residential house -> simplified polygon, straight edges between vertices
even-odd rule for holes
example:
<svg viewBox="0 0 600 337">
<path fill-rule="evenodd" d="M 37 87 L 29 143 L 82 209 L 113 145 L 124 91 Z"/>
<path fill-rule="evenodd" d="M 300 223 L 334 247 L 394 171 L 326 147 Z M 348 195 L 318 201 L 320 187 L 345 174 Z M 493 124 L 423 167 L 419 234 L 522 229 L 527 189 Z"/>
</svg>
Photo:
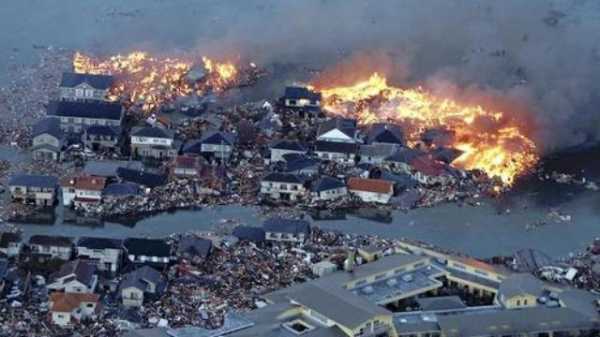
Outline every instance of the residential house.
<svg viewBox="0 0 600 337">
<path fill-rule="evenodd" d="M 285 167 L 284 172 L 298 175 L 313 176 L 319 174 L 320 165 L 320 161 L 301 155 L 296 155 L 296 158 L 285 163 Z"/>
<path fill-rule="evenodd" d="M 311 195 L 313 201 L 325 201 L 334 200 L 343 197 L 347 195 L 347 188 L 345 184 L 341 181 L 332 177 L 324 176 L 314 182 L 311 188 Z"/>
<path fill-rule="evenodd" d="M 71 258 L 73 251 L 73 241 L 71 237 L 40 235 L 34 235 L 30 237 L 28 244 L 33 254 L 46 257 L 64 260 L 68 260 Z"/>
<path fill-rule="evenodd" d="M 177 255 L 189 259 L 194 259 L 198 258 L 204 260 L 208 257 L 212 250 L 212 241 L 207 239 L 196 237 L 192 237 L 188 236 L 181 239 L 178 244 L 177 251 Z"/>
<path fill-rule="evenodd" d="M 64 72 L 60 84 L 60 100 L 91 100 L 104 101 L 108 100 L 108 93 L 114 83 L 114 78 L 108 75 L 88 74 Z"/>
<path fill-rule="evenodd" d="M 305 146 L 296 141 L 285 140 L 281 140 L 271 144 L 270 149 L 270 161 L 273 162 L 281 161 L 285 161 L 284 155 L 292 153 L 293 154 L 304 155 L 308 152 Z"/>
<path fill-rule="evenodd" d="M 207 155 L 210 157 L 225 160 L 229 159 L 232 153 L 235 144 L 235 140 L 234 135 L 223 132 L 215 132 L 208 135 L 201 140 L 200 141 L 200 154 Z"/>
<path fill-rule="evenodd" d="M 369 126 L 367 133 L 367 144 L 382 144 L 395 145 L 400 147 L 405 145 L 405 139 L 404 134 L 400 126 L 392 124 L 384 123 L 374 123 Z"/>
<path fill-rule="evenodd" d="M 63 264 L 58 272 L 51 276 L 51 280 L 47 286 L 48 289 L 55 291 L 62 291 L 68 293 L 94 293 L 98 282 L 98 276 L 95 274 L 97 269 L 96 264 L 92 262 L 80 259 L 77 259 Z"/>
<path fill-rule="evenodd" d="M 359 142 L 358 137 L 358 132 L 356 120 L 343 118 L 332 118 L 319 125 L 317 132 L 317 141 L 349 143 L 355 144 Z"/>
<path fill-rule="evenodd" d="M 96 294 L 86 293 L 74 293 L 54 292 L 49 295 L 49 306 L 50 320 L 52 323 L 62 327 L 66 327 L 75 324 L 83 319 L 97 319 L 102 311 L 100 300 L 99 302 L 100 296 Z"/>
<path fill-rule="evenodd" d="M 413 178 L 423 184 L 433 185 L 434 184 L 444 184 L 452 181 L 454 178 L 446 168 L 446 165 L 440 162 L 435 160 L 429 156 L 419 156 L 410 161 L 409 163 L 412 170 L 412 174 Z"/>
<path fill-rule="evenodd" d="M 173 131 L 157 127 L 151 127 L 147 126 L 133 128 L 131 134 L 131 153 L 134 158 L 140 157 L 145 158 L 159 159 L 172 158 L 176 156 L 179 150 L 179 142 L 175 140 Z"/>
<path fill-rule="evenodd" d="M 273 217 L 266 220 L 263 224 L 263 228 L 265 232 L 265 237 L 267 241 L 296 243 L 303 243 L 310 236 L 310 226 L 309 222 L 305 220 L 289 219 L 277 217 Z"/>
<path fill-rule="evenodd" d="M 348 181 L 348 191 L 352 194 L 356 196 L 364 202 L 371 202 L 385 204 L 389 203 L 390 200 L 394 193 L 393 187 L 393 183 L 385 180 L 377 179 L 368 179 L 352 177 Z"/>
<path fill-rule="evenodd" d="M 72 101 L 51 101 L 48 107 L 48 116 L 53 116 L 59 119 L 61 129 L 65 132 L 73 134 L 82 134 L 87 127 L 94 125 L 100 125 L 116 127 L 121 127 L 124 115 L 124 111 L 121 103 L 110 103 L 95 101 L 86 102 Z"/>
<path fill-rule="evenodd" d="M 106 125 L 93 125 L 86 128 L 82 136 L 82 141 L 85 146 L 93 151 L 105 150 L 109 149 L 112 150 L 116 148 L 119 143 L 121 139 L 122 131 L 121 127 L 110 126 Z"/>
<path fill-rule="evenodd" d="M 76 208 L 99 204 L 102 200 L 102 193 L 106 185 L 106 178 L 91 176 L 79 176 L 75 177 L 66 178 L 61 182 L 61 186 L 63 199 L 63 205 L 68 206 L 74 205 Z"/>
<path fill-rule="evenodd" d="M 388 158 L 397 152 L 400 146 L 396 144 L 380 143 L 374 143 L 370 144 L 360 145 L 359 155 L 361 163 L 367 163 L 371 164 L 380 165 Z"/>
<path fill-rule="evenodd" d="M 6 232 L 2 232 L 0 235 L 0 252 L 6 256 L 10 258 L 19 256 L 23 246 L 22 238 L 20 233 Z"/>
<path fill-rule="evenodd" d="M 180 155 L 175 158 L 172 169 L 172 175 L 179 177 L 198 177 L 201 171 L 204 162 L 203 157 L 195 155 Z"/>
<path fill-rule="evenodd" d="M 54 205 L 56 197 L 56 192 L 58 184 L 58 179 L 52 176 L 40 175 L 19 174 L 10 177 L 8 184 L 11 193 L 12 201 L 27 204 L 31 204 L 39 206 L 50 206 Z"/>
<path fill-rule="evenodd" d="M 295 201 L 304 198 L 307 191 L 304 185 L 305 181 L 303 178 L 297 175 L 286 173 L 281 173 L 273 172 L 264 177 L 261 181 L 260 193 L 274 200 Z"/>
<path fill-rule="evenodd" d="M 167 284 L 165 279 L 160 272 L 148 266 L 143 266 L 129 273 L 125 274 L 119 285 L 119 293 L 122 303 L 125 307 L 141 307 L 147 298 L 154 298 L 160 296 L 166 289 Z"/>
<path fill-rule="evenodd" d="M 119 269 L 121 262 L 123 251 L 123 240 L 95 237 L 81 237 L 76 244 L 76 253 L 78 258 L 84 258 L 96 263 L 98 270 L 112 273 L 116 273 Z"/>
<path fill-rule="evenodd" d="M 265 240 L 266 234 L 263 228 L 248 226 L 238 226 L 233 230 L 232 235 L 238 239 L 252 242 L 257 243 L 263 243 Z"/>
<path fill-rule="evenodd" d="M 102 192 L 103 200 L 110 200 L 126 198 L 136 196 L 142 195 L 142 189 L 138 184 L 129 182 L 124 182 L 122 183 L 112 183 L 106 186 Z"/>
<path fill-rule="evenodd" d="M 32 145 L 31 149 L 33 158 L 37 160 L 46 160 L 57 161 L 61 160 L 62 152 L 65 142 L 65 138 L 60 126 L 60 120 L 56 118 L 47 117 L 34 124 L 32 131 Z"/>
<path fill-rule="evenodd" d="M 117 172 L 119 168 L 124 168 L 133 170 L 140 171 L 144 169 L 144 164 L 140 161 L 126 160 L 90 160 L 85 163 L 82 174 L 89 176 L 93 176 L 102 177 L 112 180 L 116 180 L 118 176 Z"/>
<path fill-rule="evenodd" d="M 410 174 L 412 170 L 410 165 L 411 161 L 418 157 L 425 155 L 425 153 L 419 150 L 404 147 L 399 149 L 395 153 L 388 157 L 384 159 L 384 164 L 388 165 L 392 170 L 405 173 Z"/>
<path fill-rule="evenodd" d="M 128 238 L 123 243 L 128 261 L 135 264 L 152 264 L 158 266 L 164 266 L 170 263 L 172 257 L 170 245 L 166 241 L 159 239 Z"/>
<path fill-rule="evenodd" d="M 327 160 L 337 162 L 341 164 L 354 164 L 359 149 L 359 145 L 354 143 L 339 142 L 321 141 L 317 141 L 314 147 L 314 151 L 318 158 L 322 160 Z"/>
<path fill-rule="evenodd" d="M 168 177 L 166 174 L 149 172 L 144 170 L 139 170 L 120 167 L 117 170 L 117 174 L 119 179 L 124 182 L 128 182 L 137 184 L 144 188 L 153 188 L 167 184 Z"/>
<path fill-rule="evenodd" d="M 285 88 L 284 96 L 282 98 L 283 105 L 287 108 L 302 111 L 299 115 L 307 114 L 308 117 L 317 114 L 320 110 L 322 98 L 322 94 L 305 87 L 290 86 Z"/>
</svg>

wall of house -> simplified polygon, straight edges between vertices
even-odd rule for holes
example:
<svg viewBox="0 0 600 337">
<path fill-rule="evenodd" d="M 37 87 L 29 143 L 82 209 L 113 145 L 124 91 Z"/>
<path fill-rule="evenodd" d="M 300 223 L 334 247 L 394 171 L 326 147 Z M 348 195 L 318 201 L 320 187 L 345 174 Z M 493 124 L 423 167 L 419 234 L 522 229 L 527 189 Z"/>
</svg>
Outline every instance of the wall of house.
<svg viewBox="0 0 600 337">
<path fill-rule="evenodd" d="M 74 188 L 70 187 L 65 187 L 61 188 L 62 193 L 63 205 L 65 206 L 69 206 L 73 203 L 72 202 L 76 195 L 75 190 Z"/>
<path fill-rule="evenodd" d="M 290 200 L 297 200 L 301 198 L 306 194 L 306 190 L 302 184 L 298 184 L 284 183 L 263 181 L 261 183 L 261 193 L 268 195 L 272 198 L 276 200 L 281 199 L 283 195 L 288 195 Z"/>
<path fill-rule="evenodd" d="M 305 233 L 295 234 L 286 233 L 272 232 L 267 232 L 265 233 L 266 237 L 266 240 L 281 242 L 304 242 L 306 237 Z"/>
<path fill-rule="evenodd" d="M 108 119 L 86 118 L 76 117 L 60 116 L 61 125 L 61 129 L 66 132 L 77 133 L 81 133 L 89 126 L 95 125 L 120 126 L 121 124 L 121 119 L 117 120 Z"/>
<path fill-rule="evenodd" d="M 316 154 L 319 159 L 333 161 L 344 164 L 353 164 L 354 162 L 355 155 L 351 154 L 332 152 L 315 151 Z"/>
<path fill-rule="evenodd" d="M 60 326 L 66 326 L 70 324 L 71 322 L 71 313 L 65 312 L 52 312 L 51 317 L 53 323 Z"/>
<path fill-rule="evenodd" d="M 32 155 L 35 160 L 47 160 L 58 161 L 60 158 L 60 152 L 53 151 L 48 149 L 41 148 L 32 150 Z"/>
<path fill-rule="evenodd" d="M 376 203 L 387 204 L 391 198 L 393 194 L 392 192 L 388 193 L 379 193 L 366 191 L 354 190 L 350 189 L 349 192 L 355 195 L 363 201 L 366 202 L 372 202 Z"/>
<path fill-rule="evenodd" d="M 70 247 L 45 246 L 42 245 L 32 245 L 31 248 L 34 253 L 47 255 L 64 260 L 70 259 L 72 252 L 72 248 Z"/>
<path fill-rule="evenodd" d="M 317 101 L 312 101 L 309 99 L 302 98 L 298 99 L 294 99 L 286 98 L 284 101 L 285 106 L 288 107 L 307 107 L 316 108 L 320 107 L 320 101 L 316 100 Z"/>
<path fill-rule="evenodd" d="M 140 263 L 160 263 L 165 264 L 169 263 L 169 258 L 163 257 L 149 256 L 141 255 L 137 256 L 130 254 L 129 253 L 128 258 L 128 259 L 133 262 Z"/>
<path fill-rule="evenodd" d="M 117 272 L 122 253 L 121 250 L 115 249 L 89 249 L 85 247 L 77 247 L 77 255 L 80 257 L 85 257 L 89 259 L 97 261 L 97 268 L 102 271 Z"/>
<path fill-rule="evenodd" d="M 331 200 L 339 198 L 347 195 L 347 191 L 348 192 L 346 187 L 342 187 L 340 188 L 334 189 L 317 192 L 312 192 L 313 200 Z"/>
<path fill-rule="evenodd" d="M 214 156 L 218 158 L 229 158 L 230 154 L 231 154 L 232 148 L 230 145 L 222 144 L 201 144 L 201 152 L 206 153 L 214 153 Z"/>
<path fill-rule="evenodd" d="M 533 307 L 537 305 L 537 299 L 534 295 L 524 294 L 525 295 L 514 296 L 510 298 L 506 299 L 504 297 L 501 301 L 507 309 L 513 309 L 529 307 Z"/>
<path fill-rule="evenodd" d="M 62 144 L 60 140 L 53 136 L 49 134 L 42 134 L 33 138 L 32 143 L 33 146 L 44 145 L 51 145 L 60 148 Z"/>
<path fill-rule="evenodd" d="M 127 287 L 129 288 L 122 289 L 121 294 L 122 302 L 124 306 L 131 307 L 138 307 L 143 305 L 144 293 L 139 289 L 132 287 Z"/>
<path fill-rule="evenodd" d="M 82 84 L 74 88 L 62 87 L 60 89 L 60 98 L 64 100 L 99 100 L 103 101 L 107 99 L 108 90 L 101 90 L 95 89 L 85 84 Z"/>
</svg>

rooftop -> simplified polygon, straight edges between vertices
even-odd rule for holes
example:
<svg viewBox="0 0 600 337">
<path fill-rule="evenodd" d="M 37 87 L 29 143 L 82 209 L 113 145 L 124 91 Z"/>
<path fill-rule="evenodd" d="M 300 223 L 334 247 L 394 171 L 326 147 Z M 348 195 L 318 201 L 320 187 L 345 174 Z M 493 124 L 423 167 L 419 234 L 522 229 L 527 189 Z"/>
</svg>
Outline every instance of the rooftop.
<svg viewBox="0 0 600 337">
<path fill-rule="evenodd" d="M 377 179 L 371 179 L 352 177 L 348 181 L 348 189 L 350 190 L 370 192 L 377 193 L 393 193 L 393 183 L 385 180 Z"/>
<path fill-rule="evenodd" d="M 65 87 L 72 88 L 84 83 L 88 84 L 90 86 L 95 89 L 102 90 L 106 90 L 111 88 L 114 82 L 114 77 L 109 75 L 87 74 L 68 72 L 64 72 L 61 80 L 60 87 Z"/>
<path fill-rule="evenodd" d="M 87 118 L 94 119 L 121 120 L 123 113 L 123 109 L 120 103 L 111 103 L 99 101 L 88 101 L 84 102 L 74 101 L 51 101 L 48 107 L 48 116 L 73 117 Z"/>
<path fill-rule="evenodd" d="M 72 293 L 54 292 L 50 294 L 49 302 L 51 302 L 50 311 L 57 312 L 71 312 L 80 307 L 81 303 L 98 303 L 99 299 L 99 295 L 95 294 L 87 293 Z"/>
</svg>

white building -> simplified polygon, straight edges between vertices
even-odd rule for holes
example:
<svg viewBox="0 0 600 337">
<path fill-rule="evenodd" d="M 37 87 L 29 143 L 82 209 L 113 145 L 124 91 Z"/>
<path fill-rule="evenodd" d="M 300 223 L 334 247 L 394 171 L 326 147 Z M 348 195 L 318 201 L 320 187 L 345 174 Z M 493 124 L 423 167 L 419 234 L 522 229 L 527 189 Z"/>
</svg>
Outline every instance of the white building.
<svg viewBox="0 0 600 337">
<path fill-rule="evenodd" d="M 61 100 L 81 100 L 85 101 L 90 100 L 104 101 L 108 99 L 108 93 L 114 83 L 114 78 L 108 75 L 90 74 L 68 72 L 64 72 L 62 76 L 61 82 L 59 86 L 60 90 L 60 96 Z"/>
<path fill-rule="evenodd" d="M 178 150 L 175 145 L 174 133 L 170 130 L 157 127 L 151 127 L 137 127 L 132 130 L 131 135 L 131 150 L 132 156 L 136 157 L 153 158 L 157 159 L 170 158 L 176 156 Z"/>
<path fill-rule="evenodd" d="M 304 180 L 299 176 L 292 174 L 281 173 L 273 172 L 264 177 L 261 181 L 261 186 L 260 193 L 265 196 L 274 200 L 293 201 L 301 199 L 306 196 L 307 190 L 304 185 Z"/>
<path fill-rule="evenodd" d="M 71 293 L 55 292 L 50 294 L 49 299 L 49 309 L 51 322 L 62 327 L 67 327 L 72 325 L 83 319 L 96 319 L 99 315 L 100 310 L 99 295 L 87 293 Z"/>
<path fill-rule="evenodd" d="M 104 238 L 88 237 L 81 237 L 76 245 L 77 255 L 78 257 L 87 259 L 91 261 L 95 261 L 97 266 L 100 271 L 104 271 L 112 273 L 116 273 L 119 269 L 121 262 L 123 249 L 121 240 Z"/>
<path fill-rule="evenodd" d="M 30 237 L 29 242 L 29 246 L 33 254 L 34 254 L 51 258 L 57 258 L 63 260 L 68 260 L 71 258 L 73 251 L 73 243 L 72 238 L 60 236 L 35 235 Z"/>
<path fill-rule="evenodd" d="M 313 201 L 321 201 L 334 200 L 343 197 L 347 195 L 347 188 L 345 184 L 341 181 L 337 179 L 330 177 L 325 176 L 320 179 L 316 181 L 313 185 L 311 189 L 311 196 Z"/>
<path fill-rule="evenodd" d="M 122 280 L 119 286 L 119 295 L 125 307 L 139 307 L 143 305 L 145 298 L 159 295 L 163 293 L 166 286 L 166 282 L 163 276 L 156 270 L 148 266 L 144 266 L 125 275 Z"/>
<path fill-rule="evenodd" d="M 67 293 L 93 293 L 96 287 L 99 278 L 95 274 L 97 268 L 94 263 L 79 259 L 77 259 L 63 264 L 58 272 L 54 276 L 51 282 L 47 286 L 48 289 L 56 291 L 61 291 Z"/>
<path fill-rule="evenodd" d="M 64 206 L 69 206 L 74 205 L 77 207 L 89 204 L 96 204 L 101 202 L 102 198 L 102 192 L 106 185 L 106 178 L 91 176 L 79 176 L 77 177 L 71 177 L 64 179 L 61 183 L 61 188 Z"/>
<path fill-rule="evenodd" d="M 364 202 L 371 202 L 383 204 L 388 204 L 393 194 L 393 183 L 385 180 L 375 179 L 368 179 L 353 177 L 348 180 L 348 191 L 352 194 L 356 196 Z"/>
</svg>

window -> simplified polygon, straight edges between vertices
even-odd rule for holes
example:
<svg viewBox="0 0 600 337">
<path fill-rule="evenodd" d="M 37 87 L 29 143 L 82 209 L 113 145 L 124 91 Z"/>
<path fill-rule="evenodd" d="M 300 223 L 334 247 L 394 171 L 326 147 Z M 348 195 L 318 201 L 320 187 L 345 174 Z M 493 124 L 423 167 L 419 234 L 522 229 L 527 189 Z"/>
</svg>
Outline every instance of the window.
<svg viewBox="0 0 600 337">
<path fill-rule="evenodd" d="M 89 89 L 85 90 L 85 96 L 86 98 L 90 98 L 93 97 L 93 90 Z"/>
<path fill-rule="evenodd" d="M 521 301 L 519 300 L 517 300 L 516 303 L 517 306 L 520 306 L 521 305 Z"/>
<path fill-rule="evenodd" d="M 525 307 L 528 303 L 527 299 L 524 299 L 523 301 L 523 305 L 525 305 Z"/>
</svg>

